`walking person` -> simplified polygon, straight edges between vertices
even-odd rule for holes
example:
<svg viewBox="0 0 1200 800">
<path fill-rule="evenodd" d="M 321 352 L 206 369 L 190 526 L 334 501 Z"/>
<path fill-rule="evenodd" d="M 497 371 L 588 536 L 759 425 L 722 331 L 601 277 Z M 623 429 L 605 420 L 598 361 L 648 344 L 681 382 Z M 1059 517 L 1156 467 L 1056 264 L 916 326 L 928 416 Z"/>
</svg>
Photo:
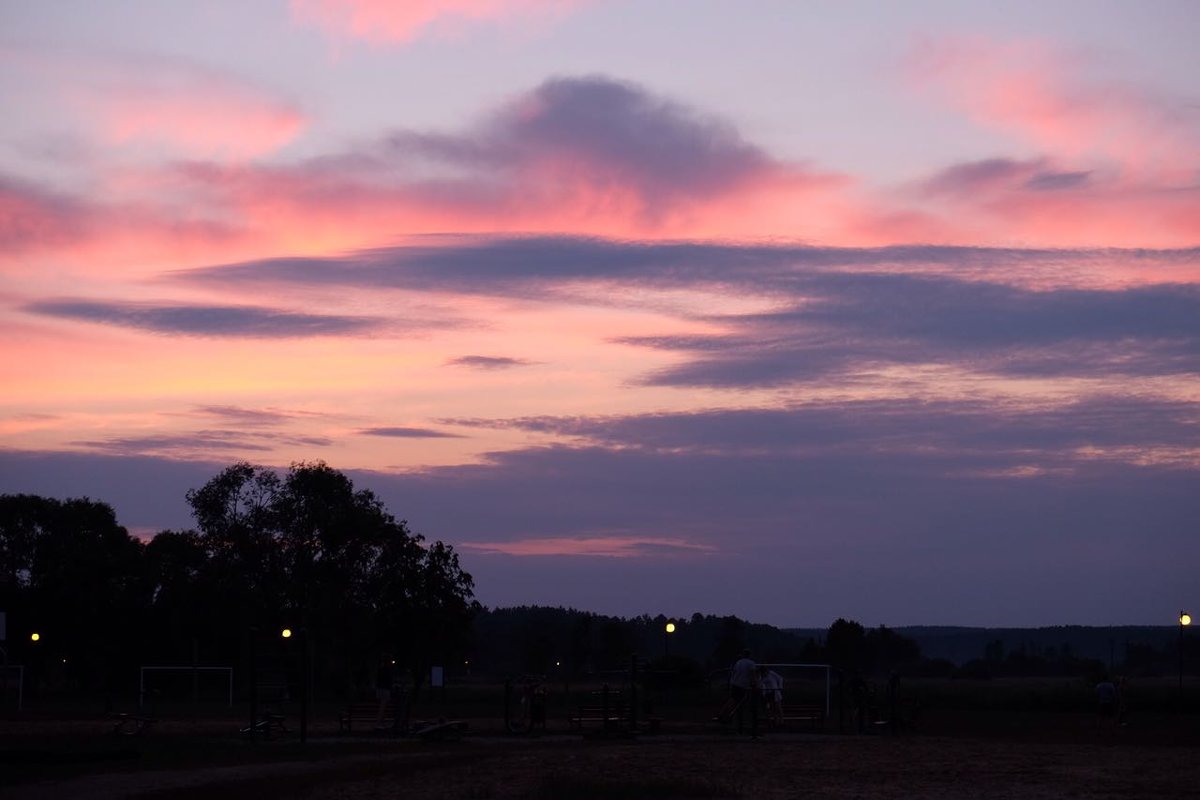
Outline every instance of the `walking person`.
<svg viewBox="0 0 1200 800">
<path fill-rule="evenodd" d="M 738 734 L 744 733 L 744 717 L 748 710 L 750 717 L 750 733 L 757 739 L 758 733 L 757 695 L 759 690 L 758 669 L 749 652 L 746 648 L 731 669 L 730 684 L 730 699 L 733 704 L 733 711 L 736 721 L 736 730 Z"/>
</svg>

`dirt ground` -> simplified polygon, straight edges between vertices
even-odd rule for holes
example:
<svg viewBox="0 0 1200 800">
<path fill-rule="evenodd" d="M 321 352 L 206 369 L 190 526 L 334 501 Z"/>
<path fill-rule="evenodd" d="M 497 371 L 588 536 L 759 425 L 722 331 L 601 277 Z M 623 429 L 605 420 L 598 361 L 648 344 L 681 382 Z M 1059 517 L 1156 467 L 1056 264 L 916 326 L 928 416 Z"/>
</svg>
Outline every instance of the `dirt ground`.
<svg viewBox="0 0 1200 800">
<path fill-rule="evenodd" d="M 529 798 L 576 800 L 642 798 L 877 798 L 1053 798 L 1200 798 L 1196 747 L 1165 744 L 1148 745 L 1115 739 L 1080 742 L 1047 742 L 917 735 L 904 737 L 777 734 L 756 739 L 704 732 L 685 735 L 642 736 L 634 740 L 593 740 L 571 735 L 529 739 L 478 735 L 456 742 L 424 744 L 408 739 L 369 742 L 363 748 L 332 740 L 313 740 L 301 750 L 294 742 L 265 760 L 214 766 L 185 761 L 174 767 L 115 764 L 94 773 L 56 779 L 48 775 L 0 789 L 0 797 L 39 800 L 54 798 L 181 798 L 308 798 L 312 800 L 396 798 L 443 798 L 458 800 Z"/>
</svg>

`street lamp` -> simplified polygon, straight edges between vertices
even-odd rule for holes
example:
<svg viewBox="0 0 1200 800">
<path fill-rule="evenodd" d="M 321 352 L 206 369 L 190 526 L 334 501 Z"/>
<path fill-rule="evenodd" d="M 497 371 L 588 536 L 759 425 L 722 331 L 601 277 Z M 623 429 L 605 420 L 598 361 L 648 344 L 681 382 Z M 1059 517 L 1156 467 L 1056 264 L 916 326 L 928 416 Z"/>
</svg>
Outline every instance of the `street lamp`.
<svg viewBox="0 0 1200 800">
<path fill-rule="evenodd" d="M 669 659 L 669 641 L 670 635 L 674 633 L 676 629 L 676 624 L 672 621 L 668 621 L 664 627 L 664 660 Z"/>
<path fill-rule="evenodd" d="M 1181 610 L 1178 620 L 1179 622 L 1179 641 L 1178 652 L 1179 664 L 1178 681 L 1179 705 L 1181 711 L 1183 706 L 1183 684 L 1184 662 L 1184 629 L 1191 625 L 1192 619 L 1189 613 L 1185 610 Z"/>
<path fill-rule="evenodd" d="M 41 637 L 39 633 L 33 632 L 30 637 L 31 642 L 36 642 L 40 641 Z"/>
</svg>

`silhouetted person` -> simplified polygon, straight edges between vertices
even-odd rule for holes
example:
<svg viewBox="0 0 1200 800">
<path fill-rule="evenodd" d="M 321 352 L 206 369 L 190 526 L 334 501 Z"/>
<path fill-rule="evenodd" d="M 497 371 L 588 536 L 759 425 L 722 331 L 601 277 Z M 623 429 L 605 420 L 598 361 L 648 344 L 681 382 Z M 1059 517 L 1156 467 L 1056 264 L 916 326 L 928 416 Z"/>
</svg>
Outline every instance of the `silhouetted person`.
<svg viewBox="0 0 1200 800">
<path fill-rule="evenodd" d="M 854 672 L 851 679 L 850 690 L 852 706 L 852 713 L 857 733 L 865 733 L 870 712 L 871 698 L 871 689 L 861 674 Z"/>
<path fill-rule="evenodd" d="M 1106 677 L 1095 686 L 1098 713 L 1102 723 L 1115 725 L 1117 717 L 1118 701 L 1118 687 L 1107 677 Z"/>
<path fill-rule="evenodd" d="M 768 719 L 772 724 L 781 725 L 783 721 L 782 696 L 783 679 L 781 675 L 765 666 L 759 666 L 759 680 L 763 701 L 768 714 Z"/>
<path fill-rule="evenodd" d="M 1117 705 L 1116 722 L 1119 727 L 1124 727 L 1128 725 L 1129 721 L 1129 704 L 1130 686 L 1127 676 L 1121 676 L 1118 681 L 1117 686 Z"/>
<path fill-rule="evenodd" d="M 751 736 L 758 736 L 757 704 L 758 678 L 757 664 L 750 658 L 750 650 L 742 650 L 741 656 L 732 666 L 730 680 L 730 699 L 732 713 L 736 720 L 736 729 L 739 734 L 744 732 L 744 719 L 746 711 L 749 711 L 751 722 Z"/>
</svg>

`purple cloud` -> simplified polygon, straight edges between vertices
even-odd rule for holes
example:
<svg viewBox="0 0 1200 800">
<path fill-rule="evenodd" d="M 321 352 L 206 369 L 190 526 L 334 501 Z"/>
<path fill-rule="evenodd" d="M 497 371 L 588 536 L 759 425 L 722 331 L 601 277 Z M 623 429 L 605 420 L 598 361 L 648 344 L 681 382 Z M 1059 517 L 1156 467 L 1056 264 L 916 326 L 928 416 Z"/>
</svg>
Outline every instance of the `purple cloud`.
<svg viewBox="0 0 1200 800">
<path fill-rule="evenodd" d="M 431 429 L 414 427 L 372 427 L 358 430 L 359 435 L 401 438 L 463 438 L 459 435 Z"/>
<path fill-rule="evenodd" d="M 307 314 L 260 307 L 238 306 L 162 305 L 72 300 L 48 300 L 28 304 L 23 308 L 26 312 L 66 319 L 140 329 L 164 334 L 209 337 L 286 338 L 357 334 L 380 328 L 380 320 L 363 317 Z"/>
<path fill-rule="evenodd" d="M 504 369 L 521 366 L 526 366 L 533 363 L 526 360 L 508 357 L 501 357 L 472 355 L 455 358 L 447 362 L 448 365 L 461 366 L 485 370 L 491 370 Z"/>
</svg>

